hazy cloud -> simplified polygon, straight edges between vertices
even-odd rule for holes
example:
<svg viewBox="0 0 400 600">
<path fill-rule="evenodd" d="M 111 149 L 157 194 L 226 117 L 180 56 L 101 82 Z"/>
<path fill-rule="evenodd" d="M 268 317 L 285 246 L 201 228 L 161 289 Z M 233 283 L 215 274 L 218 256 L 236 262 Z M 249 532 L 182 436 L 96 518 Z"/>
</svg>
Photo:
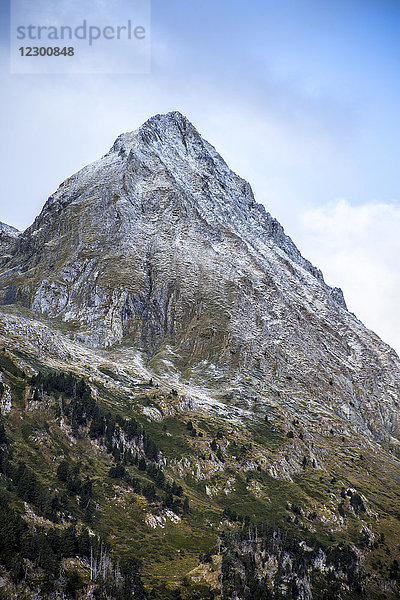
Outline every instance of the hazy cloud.
<svg viewBox="0 0 400 600">
<path fill-rule="evenodd" d="M 400 253 L 400 204 L 375 202 L 354 206 L 343 198 L 328 206 L 305 212 L 302 218 L 302 226 L 301 245 L 304 253 L 313 259 L 322 269 L 329 284 L 342 286 L 349 309 L 359 317 L 367 327 L 374 330 L 400 354 L 400 321 L 398 317 L 400 302 L 400 274 L 398 260 Z"/>
</svg>

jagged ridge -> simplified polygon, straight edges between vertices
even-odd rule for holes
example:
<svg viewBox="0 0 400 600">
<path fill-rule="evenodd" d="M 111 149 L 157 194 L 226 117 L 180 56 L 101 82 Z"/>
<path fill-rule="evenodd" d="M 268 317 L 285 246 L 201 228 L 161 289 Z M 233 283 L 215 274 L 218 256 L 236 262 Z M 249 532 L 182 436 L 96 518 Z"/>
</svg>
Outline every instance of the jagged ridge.
<svg viewBox="0 0 400 600">
<path fill-rule="evenodd" d="M 136 132 L 121 135 L 106 155 L 64 182 L 50 198 L 32 226 L 19 237 L 5 237 L 4 265 L 0 273 L 0 408 L 6 429 L 0 428 L 0 445 L 8 460 L 1 462 L 7 486 L 2 492 L 29 524 L 32 540 L 18 556 L 28 560 L 18 588 L 1 573 L 11 598 L 30 593 L 26 581 L 50 584 L 35 568 L 43 559 L 43 536 L 35 531 L 39 512 L 69 520 L 69 506 L 43 501 L 68 488 L 68 476 L 58 474 L 62 464 L 71 474 L 81 467 L 91 481 L 71 486 L 69 505 L 78 519 L 75 537 L 90 517 L 86 500 L 93 498 L 94 534 L 109 537 L 114 563 L 100 542 L 100 561 L 106 568 L 95 584 L 92 576 L 93 553 L 87 544 L 78 561 L 72 546 L 59 554 L 58 533 L 48 535 L 67 574 L 78 568 L 86 583 L 81 598 L 103 579 L 118 586 L 101 597 L 114 600 L 124 594 L 123 583 L 138 574 L 136 567 L 120 573 L 117 560 L 141 556 L 146 587 L 157 586 L 156 599 L 173 600 L 179 592 L 164 589 L 161 582 L 182 583 L 183 598 L 280 597 L 282 590 L 297 600 L 325 600 L 328 595 L 338 599 L 398 597 L 399 567 L 394 558 L 398 544 L 399 359 L 394 352 L 347 311 L 341 297 L 300 254 L 278 223 L 255 202 L 249 185 L 235 174 L 180 113 L 154 116 Z M 28 488 L 21 485 L 21 459 L 34 470 L 43 492 L 22 507 Z M 53 570 L 54 595 L 68 587 L 59 567 L 43 562 Z M 22 568 L 7 556 L 1 561 L 18 576 Z M 173 494 L 179 487 L 191 503 L 180 506 Z M 146 434 L 126 437 L 136 421 Z M 38 562 L 31 549 L 42 538 Z M 5 447 L 9 436 L 12 452 Z"/>
<path fill-rule="evenodd" d="M 237 388 L 240 401 L 250 402 L 255 395 L 283 392 L 282 405 L 314 398 L 378 439 L 395 441 L 400 431 L 395 407 L 399 397 L 399 362 L 396 354 L 347 312 L 341 292 L 326 285 L 320 272 L 305 260 L 277 222 L 255 201 L 249 184 L 232 172 L 215 150 L 179 112 L 153 116 L 135 132 L 120 135 L 107 155 L 68 178 L 50 198 L 32 226 L 18 237 L 14 254 L 5 264 L 0 282 L 0 296 L 2 304 L 20 303 L 38 313 L 65 321 L 75 339 L 91 346 L 109 346 L 126 338 L 146 353 L 151 367 L 160 372 L 172 370 L 177 376 L 207 384 L 211 373 L 201 365 L 212 366 L 212 379 L 225 394 Z M 247 387 L 240 384 L 244 372 L 251 374 Z M 375 419 L 376 402 L 380 404 L 381 422 Z"/>
</svg>

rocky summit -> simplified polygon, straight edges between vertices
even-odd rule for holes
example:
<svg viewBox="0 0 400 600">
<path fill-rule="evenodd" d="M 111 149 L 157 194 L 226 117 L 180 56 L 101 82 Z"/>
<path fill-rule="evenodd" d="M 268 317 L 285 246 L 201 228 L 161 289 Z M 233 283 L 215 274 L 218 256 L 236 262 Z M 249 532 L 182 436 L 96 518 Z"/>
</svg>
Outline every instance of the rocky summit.
<svg viewBox="0 0 400 600">
<path fill-rule="evenodd" d="M 216 151 L 182 114 L 175 112 L 152 117 L 136 131 L 119 135 L 109 152 L 62 183 L 24 233 L 0 223 L 0 343 L 2 539 L 0 593 L 8 598 L 201 599 L 394 599 L 400 596 L 398 552 L 400 483 L 400 360 L 395 352 L 348 311 L 341 289 L 328 287 L 320 270 L 304 258 L 280 225 L 254 198 L 250 185 L 232 171 Z"/>
</svg>

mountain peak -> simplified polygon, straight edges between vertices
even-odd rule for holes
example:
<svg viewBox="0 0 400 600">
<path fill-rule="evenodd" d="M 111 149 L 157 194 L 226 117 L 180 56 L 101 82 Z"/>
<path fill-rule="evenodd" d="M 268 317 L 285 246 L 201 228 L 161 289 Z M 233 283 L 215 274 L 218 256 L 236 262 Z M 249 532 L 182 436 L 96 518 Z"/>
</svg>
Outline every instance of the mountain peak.
<svg viewBox="0 0 400 600">
<path fill-rule="evenodd" d="M 22 234 L 0 223 L 0 527 L 6 552 L 0 550 L 1 583 L 10 600 L 34 596 L 38 600 L 61 595 L 78 576 L 78 597 L 101 596 L 147 598 L 135 568 L 142 558 L 149 588 L 153 587 L 151 571 L 158 561 L 154 586 L 156 598 L 230 598 L 277 598 L 283 589 L 292 599 L 319 600 L 330 585 L 336 598 L 400 598 L 400 572 L 398 567 L 400 440 L 400 358 L 346 309 L 340 289 L 327 287 L 320 272 L 304 259 L 281 225 L 255 200 L 249 184 L 233 172 L 215 150 L 180 112 L 154 116 L 136 131 L 120 135 L 110 152 L 70 177 L 52 195 L 33 224 Z M 16 544 L 19 530 L 27 543 Z M 176 575 L 169 577 L 172 559 Z"/>
<path fill-rule="evenodd" d="M 151 269 L 169 272 L 169 262 L 165 263 L 165 256 L 176 266 L 174 277 L 181 287 L 189 286 L 190 303 L 197 302 L 198 282 L 196 273 L 204 271 L 205 261 L 209 263 L 207 270 L 213 280 L 216 269 L 221 269 L 220 279 L 229 286 L 238 284 L 240 271 L 248 271 L 250 280 L 258 269 L 268 278 L 284 269 L 287 278 L 303 279 L 311 289 L 315 285 L 329 304 L 332 300 L 346 309 L 342 294 L 326 286 L 321 272 L 303 257 L 283 228 L 255 199 L 250 184 L 232 171 L 212 145 L 204 139 L 186 117 L 177 111 L 153 116 L 135 131 L 121 134 L 107 154 L 64 181 L 50 198 L 33 224 L 18 240 L 18 248 L 12 257 L 7 247 L 3 264 L 8 264 L 9 274 L 2 281 L 3 301 L 20 298 L 40 313 L 64 315 L 67 320 L 79 312 L 78 320 L 86 321 L 80 314 L 82 286 L 70 290 L 71 282 L 78 277 L 77 265 L 83 266 L 88 258 L 99 266 L 92 274 L 98 285 L 100 281 L 96 274 L 101 272 L 105 287 L 102 293 L 105 299 L 114 285 L 121 289 L 140 290 L 149 278 L 145 257 L 150 256 Z M 131 325 L 104 327 L 104 314 L 100 313 L 101 331 L 94 330 L 87 334 L 93 344 L 104 345 L 122 339 L 130 329 Z M 57 260 L 60 280 L 66 281 L 62 293 L 58 292 L 56 306 L 48 301 L 47 287 L 53 279 Z M 33 283 L 22 290 L 14 283 L 14 266 L 29 272 Z M 124 265 L 128 254 L 132 257 L 121 282 L 117 284 L 114 272 Z M 99 303 L 89 277 L 87 305 Z M 151 332 L 151 347 L 161 338 Z M 131 311 L 122 307 L 122 314 Z M 138 261 L 136 270 L 130 268 Z"/>
<path fill-rule="evenodd" d="M 178 111 L 172 111 L 165 114 L 157 114 L 151 117 L 136 130 L 130 132 L 126 132 L 119 135 L 110 151 L 122 154 L 128 153 L 133 149 L 137 149 L 141 146 L 153 148 L 157 154 L 163 154 L 163 148 L 170 152 L 172 147 L 177 151 L 187 155 L 197 146 L 197 151 L 207 143 L 201 136 L 193 125 L 183 114 Z"/>
<path fill-rule="evenodd" d="M 171 135 L 185 136 L 188 134 L 196 135 L 200 138 L 201 137 L 191 122 L 183 114 L 178 111 L 170 111 L 172 112 L 161 114 L 157 114 L 149 118 L 144 124 L 140 126 L 138 131 L 142 133 L 152 131 L 164 138 Z"/>
<path fill-rule="evenodd" d="M 2 222 L 0 222 L 0 235 L 4 234 L 10 237 L 15 237 L 15 238 L 19 236 L 21 232 L 15 228 L 9 225 Z"/>
<path fill-rule="evenodd" d="M 158 124 L 162 124 L 166 125 L 169 124 L 177 126 L 184 126 L 188 125 L 193 126 L 186 116 L 179 111 L 171 111 L 167 113 L 156 114 L 149 118 L 141 127 L 150 126 L 157 126 Z"/>
</svg>

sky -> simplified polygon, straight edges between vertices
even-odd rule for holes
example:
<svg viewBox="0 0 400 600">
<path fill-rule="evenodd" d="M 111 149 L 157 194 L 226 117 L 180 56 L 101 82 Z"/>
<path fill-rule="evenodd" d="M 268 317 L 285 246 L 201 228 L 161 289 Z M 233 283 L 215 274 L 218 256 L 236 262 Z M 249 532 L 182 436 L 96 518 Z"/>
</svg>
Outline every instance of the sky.
<svg viewBox="0 0 400 600">
<path fill-rule="evenodd" d="M 10 2 L 0 0 L 0 165 L 0 220 L 22 230 L 31 224 L 48 197 L 66 177 L 105 153 L 121 132 L 134 130 L 153 114 L 177 110 L 185 114 L 205 138 L 213 144 L 232 169 L 251 183 L 257 201 L 281 222 L 304 256 L 321 269 L 329 285 L 342 287 L 349 309 L 400 353 L 400 321 L 397 315 L 400 297 L 400 150 L 400 0 L 334 0 L 274 0 L 255 0 L 250 3 L 222 0 L 148 0 L 151 16 L 150 68 L 144 73 L 108 73 L 10 74 Z M 65 11 L 79 4 L 82 18 L 94 20 L 100 13 L 112 23 L 125 23 L 132 11 L 132 0 L 56 0 Z M 131 58 L 128 43 L 120 45 L 119 65 L 128 71 Z M 40 8 L 42 19 L 55 0 L 36 0 L 29 5 Z M 98 60 L 106 60 L 104 44 L 91 54 Z"/>
</svg>

